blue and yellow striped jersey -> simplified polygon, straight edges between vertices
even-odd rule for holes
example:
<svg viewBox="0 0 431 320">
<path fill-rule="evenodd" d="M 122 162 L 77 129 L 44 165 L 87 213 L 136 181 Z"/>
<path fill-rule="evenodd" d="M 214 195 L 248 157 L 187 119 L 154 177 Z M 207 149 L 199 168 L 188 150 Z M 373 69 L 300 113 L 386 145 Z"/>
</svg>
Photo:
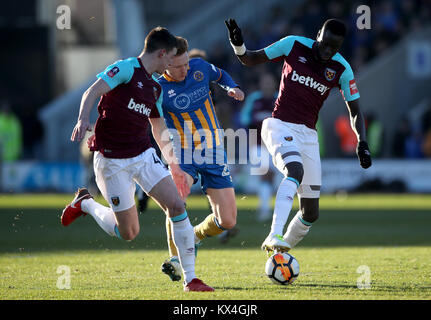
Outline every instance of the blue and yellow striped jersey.
<svg viewBox="0 0 431 320">
<path fill-rule="evenodd" d="M 157 80 L 163 88 L 163 93 L 162 108 L 166 124 L 170 130 L 173 140 L 175 152 L 181 163 L 191 164 L 196 162 L 194 156 L 197 154 L 205 158 L 205 163 L 220 163 L 219 159 L 224 159 L 224 150 L 223 131 L 217 119 L 214 104 L 211 97 L 210 86 L 210 82 L 214 81 L 225 88 L 234 87 L 238 86 L 224 70 L 220 69 L 200 58 L 195 58 L 190 60 L 189 65 L 189 69 L 185 80 L 178 82 L 173 80 L 166 73 Z"/>
</svg>

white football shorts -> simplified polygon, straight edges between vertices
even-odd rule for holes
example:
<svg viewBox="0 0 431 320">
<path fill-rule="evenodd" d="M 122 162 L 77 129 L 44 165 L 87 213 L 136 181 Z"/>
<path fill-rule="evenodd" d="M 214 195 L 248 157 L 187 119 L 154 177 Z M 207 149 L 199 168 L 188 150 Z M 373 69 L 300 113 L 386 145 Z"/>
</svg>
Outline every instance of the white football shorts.
<svg viewBox="0 0 431 320">
<path fill-rule="evenodd" d="M 114 212 L 124 211 L 135 205 L 135 197 L 136 183 L 148 194 L 154 186 L 164 178 L 171 175 L 169 171 L 157 155 L 154 148 L 150 148 L 134 158 L 118 159 L 106 158 L 100 152 L 95 152 L 93 163 L 96 180 L 97 185 L 101 193 L 108 203 Z"/>
<path fill-rule="evenodd" d="M 298 191 L 298 196 L 306 198 L 320 198 L 321 176 L 321 165 L 318 138 L 317 131 L 309 128 L 305 125 L 286 122 L 276 118 L 268 118 L 263 121 L 261 135 L 263 141 L 272 157 L 273 162 L 277 169 L 284 174 L 284 168 L 287 163 L 296 161 L 303 163 L 304 173 L 303 179 Z"/>
</svg>

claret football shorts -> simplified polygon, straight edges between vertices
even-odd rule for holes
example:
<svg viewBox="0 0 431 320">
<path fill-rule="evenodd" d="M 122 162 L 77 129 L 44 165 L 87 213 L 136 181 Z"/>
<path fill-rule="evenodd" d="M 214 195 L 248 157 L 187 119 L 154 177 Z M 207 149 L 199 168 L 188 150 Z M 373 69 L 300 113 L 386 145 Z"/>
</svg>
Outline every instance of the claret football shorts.
<svg viewBox="0 0 431 320">
<path fill-rule="evenodd" d="M 167 176 L 170 176 L 170 173 L 158 156 L 153 148 L 149 148 L 138 156 L 132 158 L 122 159 L 105 158 L 100 152 L 95 152 L 93 165 L 96 178 L 97 185 L 102 195 L 108 202 L 114 212 L 124 211 L 135 205 L 135 195 L 136 183 L 148 194 L 155 185 Z"/>
<path fill-rule="evenodd" d="M 304 175 L 301 185 L 298 189 L 298 196 L 306 198 L 316 198 L 320 197 L 321 176 L 321 164 L 317 131 L 309 128 L 305 125 L 286 122 L 276 118 L 268 118 L 263 121 L 261 136 L 263 141 L 272 157 L 273 162 L 279 171 L 283 173 L 286 161 L 289 162 L 297 161 L 302 162 L 304 169 Z"/>
</svg>

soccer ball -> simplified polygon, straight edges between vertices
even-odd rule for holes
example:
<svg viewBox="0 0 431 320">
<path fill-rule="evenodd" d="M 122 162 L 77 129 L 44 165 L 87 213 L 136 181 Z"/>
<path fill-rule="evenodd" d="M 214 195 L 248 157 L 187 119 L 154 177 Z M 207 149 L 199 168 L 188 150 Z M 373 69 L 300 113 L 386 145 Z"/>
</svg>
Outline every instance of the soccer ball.
<svg viewBox="0 0 431 320">
<path fill-rule="evenodd" d="M 265 272 L 268 277 L 273 283 L 281 285 L 287 285 L 291 284 L 295 281 L 299 274 L 299 264 L 297 260 L 291 255 L 287 253 L 279 253 L 275 252 L 267 261 L 265 267 Z"/>
</svg>

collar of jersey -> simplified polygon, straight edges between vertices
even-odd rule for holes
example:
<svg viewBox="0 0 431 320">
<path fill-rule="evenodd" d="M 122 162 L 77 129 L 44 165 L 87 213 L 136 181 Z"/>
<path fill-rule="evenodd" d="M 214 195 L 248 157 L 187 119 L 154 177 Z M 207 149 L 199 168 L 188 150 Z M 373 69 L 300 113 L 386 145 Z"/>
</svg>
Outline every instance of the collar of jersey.
<svg viewBox="0 0 431 320">
<path fill-rule="evenodd" d="M 164 78 L 169 82 L 179 82 L 177 81 L 171 77 L 165 72 L 163 75 Z"/>
</svg>

